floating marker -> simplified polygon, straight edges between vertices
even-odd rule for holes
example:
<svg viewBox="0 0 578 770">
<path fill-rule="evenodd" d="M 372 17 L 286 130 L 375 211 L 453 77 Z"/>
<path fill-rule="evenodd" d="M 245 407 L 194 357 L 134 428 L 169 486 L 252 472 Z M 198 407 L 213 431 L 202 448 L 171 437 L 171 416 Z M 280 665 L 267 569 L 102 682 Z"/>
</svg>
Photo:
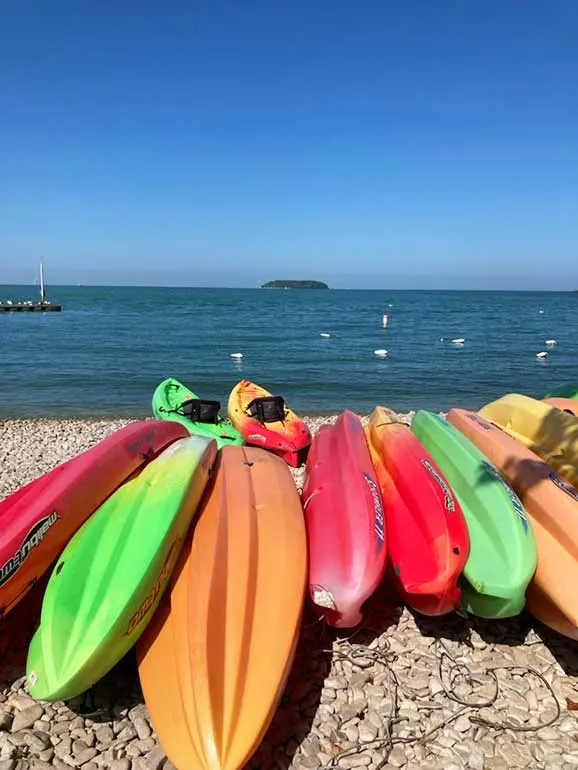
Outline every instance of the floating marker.
<svg viewBox="0 0 578 770">
<path fill-rule="evenodd" d="M 243 357 L 243 353 L 241 352 L 237 352 L 235 353 L 231 353 L 230 356 L 232 358 L 238 359 L 242 359 Z"/>
<path fill-rule="evenodd" d="M 374 351 L 374 353 L 375 355 L 381 357 L 385 357 L 388 355 L 388 351 L 385 349 L 378 349 Z"/>
</svg>

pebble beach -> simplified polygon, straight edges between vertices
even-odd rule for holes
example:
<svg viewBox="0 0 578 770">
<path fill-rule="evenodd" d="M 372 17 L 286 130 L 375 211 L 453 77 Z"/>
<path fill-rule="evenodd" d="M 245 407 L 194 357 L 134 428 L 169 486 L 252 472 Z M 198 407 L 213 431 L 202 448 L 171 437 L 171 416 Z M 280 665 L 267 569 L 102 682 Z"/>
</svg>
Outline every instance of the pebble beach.
<svg viewBox="0 0 578 770">
<path fill-rule="evenodd" d="M 426 619 L 400 606 L 384 584 L 367 604 L 363 625 L 346 636 L 320 624 L 307 607 L 300 642 L 284 695 L 266 737 L 247 766 L 253 770 L 399 768 L 410 770 L 517 770 L 536 767 L 545 770 L 575 770 L 578 766 L 578 645 L 542 626 L 529 615 L 506 621 L 488 621 L 456 615 Z M 41 703 L 28 696 L 25 687 L 26 647 L 37 623 L 42 593 L 33 591 L 9 617 L 0 636 L 0 770 L 81 768 L 85 770 L 169 770 L 173 767 L 158 741 L 142 698 L 133 650 L 86 695 L 65 703 Z M 99 419 L 0 420 L 0 498 L 97 442 L 131 420 Z M 335 417 L 306 419 L 312 431 Z M 293 472 L 298 486 L 302 484 L 303 468 Z M 400 416 L 409 423 L 410 413 Z"/>
</svg>

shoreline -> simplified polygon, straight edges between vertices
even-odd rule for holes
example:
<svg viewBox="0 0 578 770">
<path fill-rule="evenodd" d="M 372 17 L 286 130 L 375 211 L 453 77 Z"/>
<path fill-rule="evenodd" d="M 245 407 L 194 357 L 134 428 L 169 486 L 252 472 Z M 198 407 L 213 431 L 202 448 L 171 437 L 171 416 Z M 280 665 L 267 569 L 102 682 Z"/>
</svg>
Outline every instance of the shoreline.
<svg viewBox="0 0 578 770">
<path fill-rule="evenodd" d="M 528 768 L 567 770 L 578 765 L 578 644 L 543 627 L 526 614 L 504 621 L 487 621 L 455 614 L 430 619 L 398 606 L 385 582 L 364 606 L 364 624 L 346 634 L 322 626 L 306 606 L 300 640 L 284 694 L 264 741 L 244 770 L 327 770 L 331 767 L 377 770 L 385 766 L 407 770 L 522 770 Z M 174 770 L 160 745 L 146 708 L 138 678 L 134 648 L 89 693 L 68 703 L 45 703 L 32 700 L 24 688 L 27 645 L 38 623 L 41 595 L 32 605 L 25 599 L 0 625 L 0 770 L 71 770 Z M 0 498 L 137 418 L 58 419 L 39 417 L 31 419 L 0 420 Z M 305 418 L 312 431 L 338 418 L 333 416 Z M 299 487 L 305 469 L 291 469 Z M 352 754 L 332 764 L 338 751 Z M 407 422 L 411 412 L 399 415 Z M 507 721 L 516 729 L 503 728 Z"/>
</svg>

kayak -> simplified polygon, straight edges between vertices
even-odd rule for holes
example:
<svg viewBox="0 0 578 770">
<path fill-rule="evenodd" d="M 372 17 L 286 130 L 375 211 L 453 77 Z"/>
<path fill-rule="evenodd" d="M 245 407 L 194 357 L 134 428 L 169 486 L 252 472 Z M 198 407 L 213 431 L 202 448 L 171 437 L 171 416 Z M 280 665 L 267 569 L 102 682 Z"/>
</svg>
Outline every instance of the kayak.
<svg viewBox="0 0 578 770">
<path fill-rule="evenodd" d="M 158 385 L 153 394 L 152 403 L 153 414 L 157 419 L 174 420 L 185 426 L 190 433 L 216 439 L 219 448 L 231 444 L 243 444 L 244 440 L 241 434 L 220 415 L 221 402 L 201 399 L 184 385 L 174 378 L 167 378 Z"/>
<path fill-rule="evenodd" d="M 383 505 L 377 479 L 360 419 L 352 412 L 346 409 L 338 418 L 335 424 L 322 426 L 315 436 L 307 459 L 302 497 L 308 538 L 309 556 L 309 594 L 314 606 L 329 625 L 337 627 L 354 627 L 362 621 L 362 606 L 375 590 L 383 578 L 386 567 L 386 535 Z"/>
<path fill-rule="evenodd" d="M 460 504 L 436 463 L 407 425 L 401 422 L 393 411 L 377 406 L 371 414 L 369 424 L 365 430 L 383 501 L 388 550 L 388 578 L 406 604 L 425 615 L 441 615 L 457 609 L 461 602 L 461 592 L 457 584 L 469 556 L 469 534 Z"/>
<path fill-rule="evenodd" d="M 547 626 L 568 637 L 578 640 L 578 594 L 575 589 L 578 582 L 578 491 L 521 443 L 477 413 L 459 409 L 451 409 L 447 418 L 466 435 L 505 475 L 520 497 L 528 514 L 537 545 L 537 569 L 526 594 L 526 609 Z"/>
<path fill-rule="evenodd" d="M 555 397 L 578 399 L 578 383 L 574 382 L 570 383 L 566 383 L 549 389 L 542 397 L 543 399 Z"/>
<path fill-rule="evenodd" d="M 501 427 L 512 436 L 520 441 L 545 461 L 573 485 L 578 485 L 578 421 L 575 416 L 552 406 L 542 401 L 518 394 L 509 394 L 479 409 L 481 416 Z"/>
<path fill-rule="evenodd" d="M 456 428 L 443 417 L 426 411 L 417 411 L 412 423 L 412 430 L 436 461 L 459 501 L 469 530 L 470 550 L 461 581 L 463 610 L 484 618 L 503 618 L 518 615 L 524 607 L 526 589 L 536 569 L 536 544 L 523 505 L 504 477 L 482 452 Z"/>
<path fill-rule="evenodd" d="M 311 433 L 306 425 L 286 404 L 281 396 L 273 395 L 262 387 L 248 380 L 242 380 L 232 389 L 228 401 L 228 415 L 233 425 L 242 435 L 247 443 L 267 449 L 278 455 L 293 467 L 297 467 L 305 460 L 311 441 Z"/>
<path fill-rule="evenodd" d="M 13 609 L 38 579 L 49 569 L 72 536 L 101 504 L 137 469 L 154 457 L 174 440 L 187 435 L 181 425 L 157 421 L 138 421 L 116 431 L 92 447 L 30 482 L 0 502 L 0 618 Z"/>
<path fill-rule="evenodd" d="M 545 398 L 544 403 L 573 415 L 578 416 L 578 400 L 570 398 L 559 397 Z"/>
<path fill-rule="evenodd" d="M 303 515 L 297 489 L 287 465 L 278 457 L 255 447 L 224 447 L 219 456 L 214 484 L 206 497 L 194 531 L 190 532 L 161 605 L 136 646 L 140 682 L 151 718 L 164 750 L 177 768 L 215 768 L 233 770 L 245 767 L 267 730 L 285 686 L 299 636 L 306 581 L 307 548 Z"/>
<path fill-rule="evenodd" d="M 127 481 L 104 503 L 74 536 L 59 558 L 48 583 L 42 606 L 40 625 L 29 647 L 27 663 L 28 690 L 33 697 L 42 700 L 67 700 L 84 692 L 109 671 L 135 643 L 153 614 L 165 588 L 208 479 L 217 452 L 216 441 L 198 436 L 190 436 L 175 441 L 140 472 Z"/>
</svg>

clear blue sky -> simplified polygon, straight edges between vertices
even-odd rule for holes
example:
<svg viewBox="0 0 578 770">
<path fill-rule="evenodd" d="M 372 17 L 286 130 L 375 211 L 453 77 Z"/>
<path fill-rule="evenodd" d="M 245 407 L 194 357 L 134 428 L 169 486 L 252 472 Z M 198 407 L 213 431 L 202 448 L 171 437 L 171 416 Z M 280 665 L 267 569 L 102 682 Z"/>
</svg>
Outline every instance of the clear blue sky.
<svg viewBox="0 0 578 770">
<path fill-rule="evenodd" d="M 578 288 L 578 4 L 575 0 L 365 0 L 166 0 L 162 2 L 110 0 L 2 0 L 0 7 L 0 282 L 31 281 L 42 253 L 51 283 L 118 282 L 248 286 L 271 278 L 322 278 L 334 286 L 372 287 L 480 286 Z"/>
</svg>

